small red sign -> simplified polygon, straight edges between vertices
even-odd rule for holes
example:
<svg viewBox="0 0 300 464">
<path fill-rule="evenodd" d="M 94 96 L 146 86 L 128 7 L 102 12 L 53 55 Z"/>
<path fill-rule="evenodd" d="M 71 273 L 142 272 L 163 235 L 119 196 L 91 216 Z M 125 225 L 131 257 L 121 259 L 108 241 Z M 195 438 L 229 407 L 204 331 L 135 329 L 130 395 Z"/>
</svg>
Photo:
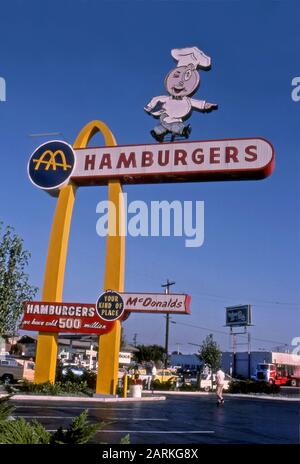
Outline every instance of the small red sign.
<svg viewBox="0 0 300 464">
<path fill-rule="evenodd" d="M 48 302 L 31 301 L 24 303 L 24 315 L 20 328 L 24 330 L 29 330 L 43 332 L 91 333 L 100 335 L 108 333 L 114 328 L 114 321 L 105 321 L 99 317 L 94 304 L 74 303 Z"/>
</svg>

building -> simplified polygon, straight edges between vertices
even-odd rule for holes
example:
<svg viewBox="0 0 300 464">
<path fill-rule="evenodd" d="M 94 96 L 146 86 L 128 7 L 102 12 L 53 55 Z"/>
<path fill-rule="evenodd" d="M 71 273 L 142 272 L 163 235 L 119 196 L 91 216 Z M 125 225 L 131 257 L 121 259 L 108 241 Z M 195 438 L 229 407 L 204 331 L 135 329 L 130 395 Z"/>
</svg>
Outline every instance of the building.
<svg viewBox="0 0 300 464">
<path fill-rule="evenodd" d="M 179 367 L 183 369 L 198 370 L 202 367 L 202 363 L 197 355 L 198 354 L 171 354 L 169 358 L 169 361 L 170 367 Z"/>
<path fill-rule="evenodd" d="M 254 375 L 258 363 L 271 363 L 289 366 L 300 367 L 300 355 L 297 355 L 289 353 L 285 353 L 266 351 L 253 351 L 248 354 L 248 352 L 237 352 L 235 355 L 231 352 L 222 352 L 222 369 L 227 373 L 235 377 L 240 376 L 246 378 L 250 378 Z"/>
</svg>

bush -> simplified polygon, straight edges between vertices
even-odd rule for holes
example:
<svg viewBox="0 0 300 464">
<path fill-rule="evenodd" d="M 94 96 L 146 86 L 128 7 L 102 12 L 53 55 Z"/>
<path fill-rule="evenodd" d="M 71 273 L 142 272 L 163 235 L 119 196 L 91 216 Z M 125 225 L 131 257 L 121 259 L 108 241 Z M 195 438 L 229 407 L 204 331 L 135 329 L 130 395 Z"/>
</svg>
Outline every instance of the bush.
<svg viewBox="0 0 300 464">
<path fill-rule="evenodd" d="M 17 418 L 19 419 L 4 422 L 0 423 L 0 444 L 48 444 L 50 439 L 51 435 L 42 425 L 36 421 L 26 422 L 24 418 Z"/>
<path fill-rule="evenodd" d="M 267 382 L 260 382 L 248 380 L 245 381 L 241 380 L 239 381 L 231 381 L 229 385 L 228 393 L 255 393 L 276 394 L 280 392 L 280 386 L 278 385 L 271 384 Z"/>
<path fill-rule="evenodd" d="M 79 376 L 74 374 L 71 370 L 67 370 L 66 376 L 62 374 L 63 367 L 62 366 L 58 366 L 56 372 L 56 382 L 66 383 L 67 382 L 77 383 L 86 382 L 87 385 L 89 389 L 95 390 L 96 386 L 96 378 L 97 376 L 95 372 L 88 370 L 84 370 L 84 371 L 83 375 Z"/>
<path fill-rule="evenodd" d="M 87 410 L 86 410 L 78 416 L 73 419 L 71 424 L 65 432 L 61 427 L 51 436 L 50 440 L 50 444 L 82 444 L 88 442 L 89 440 L 96 432 L 100 427 L 103 427 L 103 423 L 99 424 L 87 424 Z"/>
<path fill-rule="evenodd" d="M 53 433 L 48 432 L 38 421 L 27 422 L 24 418 L 18 418 L 14 420 L 10 420 L 10 414 L 14 411 L 14 406 L 9 405 L 10 395 L 0 399 L 0 444 L 56 444 L 82 444 L 86 443 L 94 436 L 97 431 L 103 427 L 104 423 L 89 424 L 87 420 L 88 411 L 86 410 L 73 419 L 67 430 L 63 430 L 62 426 Z M 120 444 L 130 444 L 129 435 L 126 435 L 121 439 Z"/>
<path fill-rule="evenodd" d="M 196 385 L 186 384 L 182 384 L 179 388 L 180 391 L 199 391 Z"/>
<path fill-rule="evenodd" d="M 116 391 L 116 395 L 119 397 L 124 397 L 124 389 L 122 385 L 122 387 L 118 386 L 117 385 Z"/>
<path fill-rule="evenodd" d="M 80 444 L 87 443 L 94 435 L 99 428 L 103 426 L 103 424 L 88 424 L 87 419 L 87 411 L 85 411 L 78 416 L 74 418 L 71 424 L 65 432 L 61 427 L 57 431 L 52 434 L 48 432 L 43 426 L 43 425 L 36 421 L 28 422 L 23 418 L 17 418 L 16 420 L 0 422 L 0 443 L 3 444 Z"/>
<path fill-rule="evenodd" d="M 10 395 L 7 395 L 7 396 L 0 398 L 0 423 L 5 421 L 8 420 L 11 415 L 15 409 L 15 407 L 14 406 L 9 404 L 8 402 L 10 398 Z"/>
<path fill-rule="evenodd" d="M 40 384 L 33 383 L 26 380 L 25 379 L 23 383 L 20 387 L 21 391 L 35 394 L 52 395 L 65 395 L 67 394 L 85 396 L 92 396 L 93 392 L 88 386 L 86 381 L 82 381 L 82 380 L 74 382 L 68 380 L 64 382 L 59 381 L 53 384 L 49 382 L 47 382 Z"/>
</svg>

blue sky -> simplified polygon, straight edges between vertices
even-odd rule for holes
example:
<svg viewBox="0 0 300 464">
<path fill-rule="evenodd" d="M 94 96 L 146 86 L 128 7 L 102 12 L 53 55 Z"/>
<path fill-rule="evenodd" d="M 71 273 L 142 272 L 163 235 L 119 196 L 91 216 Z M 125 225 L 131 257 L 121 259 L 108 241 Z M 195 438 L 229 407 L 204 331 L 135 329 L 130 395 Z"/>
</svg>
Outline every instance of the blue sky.
<svg viewBox="0 0 300 464">
<path fill-rule="evenodd" d="M 300 75 L 300 34 L 299 23 L 300 7 L 296 2 L 192 1 L 110 1 L 72 0 L 31 1 L 14 0 L 0 4 L 0 75 L 6 79 L 8 101 L 0 103 L 1 208 L 0 217 L 7 224 L 13 225 L 32 254 L 30 269 L 31 281 L 41 288 L 49 234 L 56 200 L 33 187 L 27 178 L 26 167 L 30 152 L 46 139 L 31 139 L 28 134 L 59 131 L 71 144 L 82 126 L 92 119 L 101 119 L 109 125 L 120 144 L 152 143 L 150 132 L 155 122 L 142 109 L 153 96 L 164 93 L 163 79 L 174 64 L 170 52 L 172 48 L 197 46 L 212 57 L 212 70 L 201 74 L 201 85 L 196 96 L 219 104 L 219 110 L 209 114 L 195 113 L 190 120 L 193 130 L 191 139 L 206 139 L 263 136 L 275 144 L 276 168 L 272 176 L 262 181 L 191 183 L 182 184 L 125 186 L 129 200 L 201 200 L 205 202 L 205 242 L 201 248 L 185 248 L 183 238 L 128 238 L 126 253 L 126 291 L 161 291 L 160 285 L 167 278 L 177 281 L 173 291 L 190 293 L 192 297 L 192 316 L 174 316 L 170 331 L 170 349 L 192 352 L 195 348 L 188 343 L 199 343 L 209 331 L 197 326 L 225 332 L 225 305 L 253 303 L 253 338 L 252 349 L 271 348 L 299 336 L 299 205 L 299 127 L 300 105 L 291 99 L 291 79 Z M 106 198 L 106 187 L 79 188 L 72 225 L 64 292 L 64 301 L 94 302 L 102 289 L 105 241 L 96 235 L 96 204 Z M 124 325 L 128 341 L 137 333 L 137 342 L 164 344 L 164 316 L 132 315 Z M 229 336 L 215 331 L 215 337 L 225 350 L 229 347 Z M 102 145 L 102 137 L 96 136 L 92 145 Z"/>
</svg>

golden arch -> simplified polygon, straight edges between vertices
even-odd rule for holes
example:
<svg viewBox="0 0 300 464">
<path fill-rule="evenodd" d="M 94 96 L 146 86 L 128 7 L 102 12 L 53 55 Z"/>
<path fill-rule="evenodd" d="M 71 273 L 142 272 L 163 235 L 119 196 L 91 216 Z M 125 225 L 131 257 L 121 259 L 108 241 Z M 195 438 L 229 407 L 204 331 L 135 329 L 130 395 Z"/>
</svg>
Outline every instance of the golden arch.
<svg viewBox="0 0 300 464">
<path fill-rule="evenodd" d="M 77 187 L 71 181 L 69 184 L 61 189 L 58 198 L 50 236 L 45 272 L 42 297 L 43 301 L 62 301 L 65 268 L 70 228 Z M 108 185 L 108 200 L 113 202 L 117 212 L 117 232 L 116 236 L 108 236 L 106 243 L 106 264 L 104 280 L 104 290 L 109 289 L 120 291 L 124 290 L 125 240 L 125 236 L 118 233 L 123 228 L 124 216 L 123 204 L 120 206 L 119 197 L 122 192 L 122 186 L 118 180 L 111 180 Z M 115 394 L 118 377 L 118 360 L 120 344 L 120 322 L 116 321 L 114 328 L 110 333 L 99 337 L 99 357 L 96 393 Z M 37 345 L 35 383 L 41 383 L 49 381 L 54 383 L 55 376 L 58 342 L 58 334 L 45 333 L 39 333 Z M 73 145 L 74 149 L 85 148 L 93 136 L 98 132 L 102 133 L 106 145 L 113 146 L 117 145 L 114 135 L 103 121 L 94 120 L 90 122 L 80 131 Z M 108 221 L 115 220 L 109 214 Z"/>
<path fill-rule="evenodd" d="M 73 166 L 67 164 L 65 154 L 62 150 L 57 150 L 54 152 L 48 149 L 43 152 L 39 159 L 33 159 L 33 163 L 35 163 L 35 170 L 39 169 L 41 164 L 46 165 L 44 170 L 49 170 L 50 166 L 54 170 L 56 170 L 57 166 L 62 167 L 64 171 L 65 171 Z M 60 155 L 61 163 L 57 162 L 56 159 Z"/>
</svg>

